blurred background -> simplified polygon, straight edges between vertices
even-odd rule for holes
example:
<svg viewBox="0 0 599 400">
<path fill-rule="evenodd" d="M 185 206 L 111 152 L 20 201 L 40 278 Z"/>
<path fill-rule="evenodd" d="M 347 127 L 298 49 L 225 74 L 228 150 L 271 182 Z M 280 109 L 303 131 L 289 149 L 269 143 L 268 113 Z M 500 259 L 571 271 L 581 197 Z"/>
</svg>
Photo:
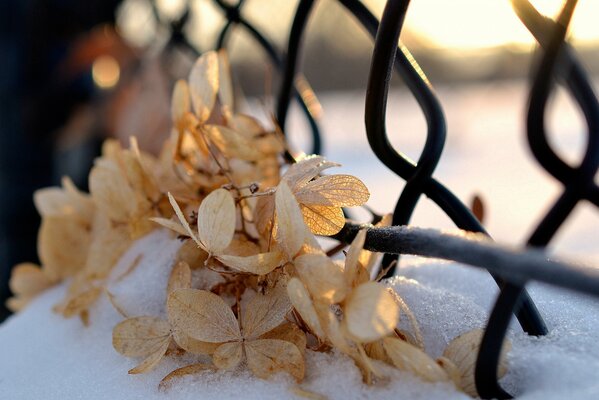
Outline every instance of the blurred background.
<svg viewBox="0 0 599 400">
<path fill-rule="evenodd" d="M 0 1 L 0 239 L 0 300 L 9 296 L 7 283 L 11 267 L 18 262 L 36 261 L 36 238 L 39 219 L 32 202 L 32 192 L 39 188 L 59 184 L 61 175 L 70 175 L 80 188 L 87 189 L 87 175 L 105 137 L 116 137 L 126 143 L 130 135 L 138 136 L 141 148 L 156 153 L 170 130 L 169 111 L 170 95 L 175 79 L 184 78 L 198 53 L 214 48 L 226 19 L 222 8 L 213 0 L 4 0 Z M 522 243 L 557 195 L 561 187 L 533 162 L 524 137 L 523 118 L 535 43 L 512 10 L 508 0 L 412 0 L 401 39 L 425 71 L 444 105 L 448 124 L 446 152 L 435 175 L 467 203 L 479 195 L 486 209 L 485 225 L 497 240 L 514 244 Z M 404 183 L 380 164 L 367 145 L 363 120 L 365 91 L 373 41 L 348 12 L 334 0 L 320 0 L 309 22 L 301 67 L 322 105 L 324 155 L 344 165 L 344 172 L 360 176 L 372 191 L 371 206 L 380 212 L 390 212 Z M 233 29 L 227 42 L 236 84 L 247 99 L 245 106 L 267 120 L 280 77 L 261 48 L 241 26 Z M 419 156 L 427 126 L 414 100 L 396 77 L 388 106 L 388 124 L 394 145 L 415 159 Z M 586 143 L 580 113 L 565 93 L 558 91 L 552 100 L 549 127 L 554 134 L 552 145 L 573 164 L 577 164 Z M 286 43 L 297 0 L 246 0 L 241 14 L 281 52 Z M 599 219 L 592 209 L 581 205 L 559 234 L 552 250 L 583 262 L 599 263 L 599 246 L 595 245 L 592 228 L 598 226 Z M 590 74 L 599 74 L 599 1 L 581 1 L 573 18 L 570 40 Z M 453 225 L 432 204 L 422 203 L 413 219 L 416 225 L 450 229 Z M 308 148 L 308 127 L 297 107 L 293 106 L 287 130 L 294 146 Z M 561 0 L 532 1 L 542 13 L 552 16 L 558 11 Z M 365 0 L 365 4 L 380 18 L 385 0 Z M 8 312 L 0 308 L 0 321 Z"/>
</svg>

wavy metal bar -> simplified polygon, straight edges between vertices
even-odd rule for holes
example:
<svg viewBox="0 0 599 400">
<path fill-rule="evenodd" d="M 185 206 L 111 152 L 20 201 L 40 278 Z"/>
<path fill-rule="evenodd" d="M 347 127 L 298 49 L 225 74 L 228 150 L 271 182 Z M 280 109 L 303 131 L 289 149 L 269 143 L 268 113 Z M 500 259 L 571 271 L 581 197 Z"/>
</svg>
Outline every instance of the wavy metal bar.
<svg viewBox="0 0 599 400">
<path fill-rule="evenodd" d="M 585 98 L 585 92 L 579 91 L 575 97 L 583 109 L 588 129 L 589 140 L 583 160 L 578 168 L 571 170 L 575 173 L 568 182 L 562 182 L 566 188 L 539 224 L 527 242 L 531 246 L 546 246 L 580 200 L 584 199 L 589 187 L 594 186 L 594 177 L 599 165 L 599 108 L 592 92 L 590 98 Z M 527 134 L 530 147 L 541 164 L 551 163 L 552 158 L 558 158 L 549 146 L 544 121 L 547 103 L 553 87 L 553 77 L 556 73 L 560 53 L 565 43 L 565 37 L 577 0 L 567 0 L 558 18 L 558 23 L 547 26 L 550 31 L 544 35 L 547 39 L 545 50 L 531 88 L 527 118 Z M 506 398 L 507 393 L 501 388 L 494 377 L 497 371 L 489 368 L 491 362 L 497 363 L 500 356 L 502 341 L 506 334 L 511 316 L 511 310 L 516 307 L 524 286 L 511 282 L 509 286 L 503 289 L 494 307 L 485 332 L 477 360 L 475 379 L 478 392 L 485 398 Z M 582 68 L 577 73 L 582 74 Z M 516 9 L 518 3 L 514 2 Z"/>
<path fill-rule="evenodd" d="M 244 0 L 240 0 L 237 4 L 233 6 L 229 5 L 222 0 L 214 0 L 217 5 L 224 11 L 227 21 L 220 33 L 216 45 L 217 49 L 224 48 L 228 39 L 229 34 L 234 25 L 240 25 L 245 28 L 264 50 L 267 54 L 271 62 L 278 71 L 284 69 L 284 64 L 278 52 L 271 43 L 271 42 L 240 14 L 240 8 Z M 322 150 L 322 144 L 320 130 L 314 112 L 309 106 L 310 102 L 306 97 L 315 95 L 310 89 L 307 94 L 299 90 L 292 80 L 289 90 L 293 93 L 299 104 L 301 109 L 310 125 L 312 141 L 312 146 L 311 153 L 320 154 Z M 303 78 L 303 84 L 308 85 L 306 80 Z M 283 126 L 280 127 L 285 131 Z"/>
<path fill-rule="evenodd" d="M 410 90 L 421 105 L 429 127 L 428 141 L 431 137 L 444 140 L 444 121 L 443 125 L 443 135 L 429 132 L 441 126 L 433 122 L 443 115 L 437 100 L 426 81 L 422 79 L 422 75 L 415 61 L 406 55 L 406 47 L 401 47 L 399 52 L 396 51 L 394 56 L 389 57 L 389 53 L 379 52 L 380 59 L 375 63 L 376 55 L 373 55 L 373 65 L 371 69 L 366 101 L 366 126 L 369 143 L 377 156 L 387 167 L 408 181 L 415 173 L 415 166 L 396 151 L 389 143 L 385 125 L 386 100 L 391 71 L 390 60 L 395 59 L 395 67 L 406 82 Z M 487 233 L 470 211 L 448 190 L 428 175 L 423 191 L 449 215 L 459 228 L 475 232 Z M 524 292 L 522 296 L 522 307 L 514 311 L 524 331 L 534 335 L 542 335 L 548 332 L 544 322 L 528 293 Z M 339 0 L 355 16 L 372 35 L 376 35 L 378 24 L 376 19 L 362 3 L 356 0 Z M 494 276 L 499 286 L 503 287 L 506 283 Z M 397 40 L 385 38 L 390 43 L 396 44 Z M 391 25 L 395 19 L 390 19 Z M 390 58 L 383 59 L 384 55 Z"/>
</svg>

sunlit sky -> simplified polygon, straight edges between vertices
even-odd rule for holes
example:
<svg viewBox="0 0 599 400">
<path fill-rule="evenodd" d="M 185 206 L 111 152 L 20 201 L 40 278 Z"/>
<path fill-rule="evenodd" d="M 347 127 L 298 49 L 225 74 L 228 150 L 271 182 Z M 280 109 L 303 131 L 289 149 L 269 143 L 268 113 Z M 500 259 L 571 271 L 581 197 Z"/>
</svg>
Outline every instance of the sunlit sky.
<svg viewBox="0 0 599 400">
<path fill-rule="evenodd" d="M 519 45 L 528 46 L 533 43 L 532 37 L 520 22 L 511 7 L 509 0 L 412 0 L 409 8 L 405 26 L 411 33 L 427 42 L 430 46 L 454 49 L 475 49 L 509 45 Z M 276 40 L 283 40 L 298 2 L 289 0 L 248 0 L 243 11 L 247 18 Z M 571 38 L 578 43 L 599 42 L 599 0 L 579 0 L 570 30 Z M 222 13 L 208 0 L 191 0 L 194 18 L 192 22 L 192 39 L 201 44 L 206 39 L 206 32 L 222 25 Z M 153 28 L 147 21 L 151 19 L 147 5 L 147 0 L 127 0 L 126 4 L 132 11 L 127 23 L 129 27 L 127 36 L 137 36 L 143 38 L 153 36 L 147 32 Z M 533 0 L 532 2 L 543 14 L 554 16 L 559 10 L 562 0 Z M 159 8 L 165 16 L 176 15 L 184 3 L 184 0 L 156 0 Z M 380 15 L 386 0 L 364 0 L 366 4 L 376 15 Z M 334 3 L 334 0 L 319 0 L 318 7 L 326 3 Z M 331 18 L 339 18 L 343 16 L 338 13 L 331 13 Z M 323 7 L 330 13 L 331 7 Z M 316 30 L 322 27 L 313 26 Z"/>
</svg>

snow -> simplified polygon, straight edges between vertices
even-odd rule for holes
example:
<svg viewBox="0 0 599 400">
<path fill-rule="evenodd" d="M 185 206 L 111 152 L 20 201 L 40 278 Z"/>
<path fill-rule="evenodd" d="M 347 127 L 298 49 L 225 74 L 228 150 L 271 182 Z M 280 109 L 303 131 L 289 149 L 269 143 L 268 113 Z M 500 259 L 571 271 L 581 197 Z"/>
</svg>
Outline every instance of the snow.
<svg viewBox="0 0 599 400">
<path fill-rule="evenodd" d="M 65 286 L 59 286 L 44 293 L 24 311 L 0 325 L 0 398 L 13 399 L 209 399 L 270 399 L 291 398 L 295 383 L 288 375 L 280 374 L 267 381 L 254 378 L 244 369 L 231 372 L 207 372 L 177 380 L 166 392 L 158 390 L 159 381 L 173 369 L 202 360 L 194 356 L 167 356 L 153 372 L 142 375 L 128 375 L 127 371 L 141 361 L 122 357 L 111 345 L 112 329 L 122 319 L 104 295 L 91 311 L 91 326 L 86 328 L 76 319 L 65 319 L 50 310 L 64 297 Z M 449 135 L 446 152 L 435 175 L 466 202 L 474 192 L 482 193 L 487 208 L 489 232 L 502 243 L 521 244 L 559 192 L 560 186 L 531 160 L 522 138 L 522 118 L 525 102 L 525 89 L 520 85 L 487 86 L 440 91 L 439 95 L 447 108 Z M 509 335 L 513 347 L 508 356 L 509 371 L 500 384 L 519 399 L 599 399 L 599 300 L 590 297 L 532 282 L 528 289 L 549 327 L 549 335 L 539 338 L 526 336 L 513 320 Z M 484 325 L 497 293 L 496 285 L 485 271 L 452 263 L 404 256 L 399 276 L 389 282 L 411 308 L 420 323 L 427 351 L 433 357 L 439 356 L 447 343 L 457 335 Z M 403 182 L 384 168 L 370 152 L 363 131 L 363 95 L 327 95 L 321 99 L 325 110 L 326 152 L 330 159 L 345 164 L 339 173 L 352 173 L 363 179 L 373 194 L 371 203 L 379 212 L 392 210 Z M 428 384 L 407 373 L 389 370 L 391 378 L 370 387 L 362 383 L 359 371 L 348 358 L 337 353 L 306 352 L 306 378 L 300 388 L 336 399 L 468 399 L 448 384 Z M 162 231 L 156 231 L 138 241 L 119 261 L 108 288 L 127 314 L 164 316 L 166 281 L 174 255 L 180 243 Z M 552 244 L 552 252 L 599 266 L 599 248 L 596 244 L 597 211 L 585 205 L 579 207 Z M 392 142 L 413 158 L 417 158 L 425 130 L 424 122 L 415 105 L 406 95 L 391 94 L 388 115 Z M 556 103 L 560 117 L 551 116 L 550 127 L 561 134 L 555 139 L 569 158 L 575 160 L 584 145 L 578 116 L 561 96 Z M 413 219 L 417 226 L 447 228 L 453 227 L 428 200 L 424 199 Z M 119 277 L 142 252 L 142 257 L 134 271 L 119 281 Z M 292 128 L 296 131 L 302 127 L 295 112 L 291 115 Z"/>
<path fill-rule="evenodd" d="M 114 351 L 111 344 L 111 330 L 122 318 L 104 296 L 91 311 L 91 326 L 86 328 L 76 319 L 65 320 L 50 310 L 64 295 L 65 287 L 61 286 L 47 291 L 24 312 L 11 318 L 0 327 L 0 392 L 7 398 L 30 399 L 196 399 L 279 399 L 293 396 L 291 390 L 297 386 L 289 375 L 280 374 L 267 381 L 256 379 L 243 369 L 232 372 L 206 372 L 176 381 L 165 391 L 158 390 L 159 380 L 174 369 L 203 359 L 196 356 L 169 356 L 151 373 L 134 376 L 126 373 L 138 360 L 125 358 Z M 509 354 L 509 371 L 502 384 L 520 399 L 542 399 L 587 398 L 599 395 L 599 323 L 595 317 L 599 311 L 599 302 L 590 298 L 540 285 L 531 285 L 531 292 L 550 328 L 550 334 L 543 338 L 528 337 L 514 324 L 510 333 L 513 349 Z M 448 342 L 461 333 L 484 325 L 497 290 L 489 275 L 484 271 L 452 263 L 409 259 L 402 266 L 401 275 L 388 282 L 407 302 L 420 322 L 427 350 L 434 357 L 439 356 Z M 370 387 L 362 383 L 360 373 L 351 360 L 338 353 L 318 353 L 307 350 L 306 380 L 301 385 L 302 389 L 325 395 L 331 399 L 396 398 L 423 399 L 467 399 L 449 384 L 428 384 L 409 374 L 386 368 L 392 378 Z M 180 243 L 165 231 L 155 231 L 137 242 L 122 258 L 116 268 L 109 289 L 120 306 L 130 315 L 150 315 L 163 316 L 167 273 Z M 143 252 L 142 257 L 134 271 L 116 283 L 116 279 Z"/>
</svg>

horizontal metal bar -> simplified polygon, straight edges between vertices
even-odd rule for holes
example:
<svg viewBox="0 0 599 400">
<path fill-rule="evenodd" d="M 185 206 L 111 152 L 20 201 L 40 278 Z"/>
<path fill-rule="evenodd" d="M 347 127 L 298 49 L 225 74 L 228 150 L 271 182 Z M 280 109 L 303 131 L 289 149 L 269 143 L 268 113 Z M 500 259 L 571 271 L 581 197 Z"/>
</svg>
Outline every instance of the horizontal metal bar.
<svg viewBox="0 0 599 400">
<path fill-rule="evenodd" d="M 511 283 L 522 285 L 533 280 L 584 293 L 599 297 L 599 268 L 586 267 L 548 258 L 547 253 L 537 248 L 521 249 L 502 246 L 492 241 L 483 234 L 457 230 L 451 232 L 406 226 L 375 228 L 369 225 L 348 224 L 334 237 L 348 244 L 361 228 L 368 228 L 364 249 L 378 252 L 415 255 L 454 261 L 485 269 Z"/>
</svg>

